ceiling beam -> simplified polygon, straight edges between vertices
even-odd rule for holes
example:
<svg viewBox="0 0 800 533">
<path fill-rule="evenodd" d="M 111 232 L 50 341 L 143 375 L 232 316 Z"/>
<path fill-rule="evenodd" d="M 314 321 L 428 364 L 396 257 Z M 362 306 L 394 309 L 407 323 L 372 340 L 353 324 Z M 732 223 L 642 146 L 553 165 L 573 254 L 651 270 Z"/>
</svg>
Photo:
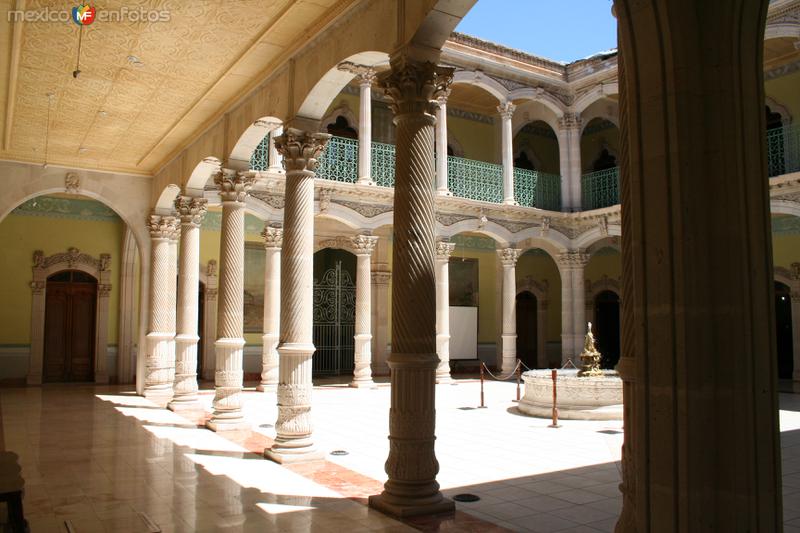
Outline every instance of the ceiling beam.
<svg viewBox="0 0 800 533">
<path fill-rule="evenodd" d="M 23 20 L 11 22 L 13 26 L 11 41 L 6 107 L 3 141 L 3 150 L 10 150 L 14 110 L 19 66 L 22 44 Z M 26 6 L 26 0 L 16 0 L 14 8 L 15 11 L 24 11 Z"/>
</svg>

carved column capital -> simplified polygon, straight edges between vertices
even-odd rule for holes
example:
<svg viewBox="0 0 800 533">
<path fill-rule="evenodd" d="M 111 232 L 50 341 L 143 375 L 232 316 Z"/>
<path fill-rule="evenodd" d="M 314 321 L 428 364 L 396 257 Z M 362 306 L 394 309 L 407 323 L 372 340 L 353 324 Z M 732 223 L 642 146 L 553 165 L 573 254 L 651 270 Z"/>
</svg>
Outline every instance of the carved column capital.
<svg viewBox="0 0 800 533">
<path fill-rule="evenodd" d="M 423 113 L 432 118 L 435 108 L 435 102 L 440 95 L 449 88 L 452 81 L 453 68 L 438 66 L 431 62 L 414 60 L 405 55 L 400 55 L 392 59 L 391 69 L 378 75 L 378 85 L 391 100 L 391 107 L 396 117 L 413 113 Z"/>
<path fill-rule="evenodd" d="M 358 256 L 359 255 L 371 256 L 376 246 L 379 237 L 365 234 L 361 234 L 351 238 L 351 246 L 354 254 Z"/>
<path fill-rule="evenodd" d="M 46 281 L 34 281 L 30 282 L 30 287 L 34 295 L 42 294 L 44 292 L 46 285 Z"/>
<path fill-rule="evenodd" d="M 374 68 L 369 66 L 361 65 L 347 61 L 341 63 L 337 66 L 338 70 L 349 72 L 355 74 L 360 85 L 365 85 L 370 86 L 375 82 L 376 76 L 376 72 Z"/>
<path fill-rule="evenodd" d="M 112 285 L 110 284 L 99 284 L 98 287 L 98 296 L 101 298 L 108 298 L 110 295 L 112 289 Z"/>
<path fill-rule="evenodd" d="M 437 105 L 441 108 L 441 107 L 446 106 L 447 101 L 451 93 L 451 88 L 447 87 L 439 92 L 438 97 L 437 95 L 436 101 Z"/>
<path fill-rule="evenodd" d="M 800 280 L 800 262 L 795 262 L 790 265 L 792 279 L 796 280 Z"/>
<path fill-rule="evenodd" d="M 223 168 L 214 175 L 214 182 L 219 190 L 219 194 L 223 202 L 244 202 L 246 197 L 254 183 L 256 176 L 255 172 L 249 171 L 241 172 Z"/>
<path fill-rule="evenodd" d="M 178 218 L 170 215 L 161 215 L 151 214 L 147 219 L 146 223 L 152 239 L 176 239 L 179 235 L 180 227 Z"/>
<path fill-rule="evenodd" d="M 497 110 L 501 117 L 505 120 L 511 120 L 514 112 L 517 106 L 511 102 L 505 102 L 497 106 Z"/>
<path fill-rule="evenodd" d="M 207 277 L 216 277 L 217 275 L 217 261 L 213 259 L 208 261 L 206 269 L 206 273 Z"/>
<path fill-rule="evenodd" d="M 565 112 L 558 120 L 558 124 L 561 129 L 576 129 L 580 128 L 582 124 L 582 120 L 579 113 L 569 112 Z"/>
<path fill-rule="evenodd" d="M 203 198 L 184 196 L 178 196 L 175 200 L 175 208 L 182 224 L 188 224 L 196 226 L 200 226 L 207 211 L 207 200 Z"/>
<path fill-rule="evenodd" d="M 509 268 L 514 267 L 522 252 L 520 249 L 514 248 L 505 248 L 497 251 L 500 258 L 502 264 L 504 268 Z"/>
<path fill-rule="evenodd" d="M 283 157 L 283 163 L 286 171 L 315 171 L 317 167 L 319 158 L 331 135 L 320 133 L 312 133 L 294 128 L 287 128 L 282 135 L 275 137 L 275 147 Z"/>
<path fill-rule="evenodd" d="M 392 275 L 391 271 L 372 271 L 371 273 L 372 283 L 382 285 L 388 285 L 391 280 Z"/>
<path fill-rule="evenodd" d="M 557 265 L 562 268 L 573 269 L 581 269 L 585 267 L 590 258 L 589 254 L 575 251 L 560 253 L 556 258 Z"/>
<path fill-rule="evenodd" d="M 282 247 L 283 235 L 283 229 L 281 228 L 267 225 L 261 233 L 261 235 L 264 239 L 264 245 L 265 249 L 279 249 Z"/>
<path fill-rule="evenodd" d="M 436 241 L 435 254 L 435 259 L 438 261 L 449 261 L 449 259 L 456 246 L 456 243 L 448 241 L 442 240 Z"/>
</svg>

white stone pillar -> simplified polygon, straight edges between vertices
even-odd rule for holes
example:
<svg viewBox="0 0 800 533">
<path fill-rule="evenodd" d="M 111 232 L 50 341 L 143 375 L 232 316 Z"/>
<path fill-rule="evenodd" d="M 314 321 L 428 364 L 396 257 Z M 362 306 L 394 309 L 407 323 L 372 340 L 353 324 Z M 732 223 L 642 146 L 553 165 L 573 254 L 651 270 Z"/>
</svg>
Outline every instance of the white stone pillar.
<svg viewBox="0 0 800 533">
<path fill-rule="evenodd" d="M 180 219 L 181 233 L 179 254 L 177 323 L 175 377 L 172 400 L 169 405 L 170 410 L 199 409 L 197 393 L 198 389 L 197 378 L 198 310 L 200 243 L 200 225 L 207 210 L 207 199 L 180 196 L 175 199 L 175 207 Z"/>
<path fill-rule="evenodd" d="M 449 88 L 437 98 L 435 137 L 436 149 L 436 194 L 443 196 L 451 196 L 448 185 L 448 151 L 447 114 L 446 103 L 451 90 Z"/>
<path fill-rule="evenodd" d="M 170 278 L 175 272 L 170 266 L 170 242 L 179 230 L 177 218 L 173 216 L 151 215 L 147 222 L 151 237 L 151 274 L 149 327 L 146 340 L 144 397 L 157 402 L 167 402 L 171 399 L 174 370 L 174 352 L 169 351 L 175 335 L 175 322 L 169 318 L 174 315 L 174 295 L 169 294 L 171 285 Z"/>
<path fill-rule="evenodd" d="M 502 301 L 502 361 L 501 372 L 510 372 L 515 368 L 517 356 L 516 342 L 517 338 L 516 329 L 516 282 L 515 265 L 521 254 L 521 250 L 514 248 L 505 248 L 498 251 L 503 270 Z"/>
<path fill-rule="evenodd" d="M 375 79 L 375 71 L 371 68 L 365 68 L 359 72 L 358 79 L 360 90 L 359 138 L 359 151 L 358 168 L 359 174 L 358 183 L 370 185 L 374 183 L 371 177 L 371 141 L 372 137 L 371 132 L 372 128 L 371 109 L 371 86 Z"/>
<path fill-rule="evenodd" d="M 284 172 L 282 164 L 282 157 L 275 147 L 274 139 L 282 134 L 283 129 L 282 126 L 278 125 L 269 132 L 268 153 L 268 159 L 269 171 L 278 173 L 282 173 Z"/>
<path fill-rule="evenodd" d="M 265 276 L 262 343 L 262 364 L 261 381 L 257 387 L 257 391 L 276 391 L 279 380 L 279 355 L 277 349 L 279 340 L 280 308 L 280 266 L 283 229 L 266 225 L 261 235 L 264 237 L 265 257 Z"/>
<path fill-rule="evenodd" d="M 586 331 L 584 268 L 590 258 L 587 254 L 575 251 L 561 253 L 556 259 L 561 279 L 562 309 L 562 365 L 570 359 L 577 365 L 577 358 L 582 350 L 584 338 Z"/>
<path fill-rule="evenodd" d="M 435 372 L 437 368 L 435 314 L 435 234 L 434 193 L 435 163 L 434 150 L 435 100 L 440 92 L 448 87 L 452 79 L 452 69 L 440 67 L 431 62 L 418 60 L 407 53 L 391 57 L 391 70 L 379 74 L 379 83 L 391 100 L 397 128 L 394 227 L 392 310 L 392 351 L 388 361 L 391 371 L 391 399 L 389 417 L 389 455 L 384 466 L 388 477 L 381 494 L 369 497 L 369 504 L 383 512 L 402 517 L 455 511 L 453 502 L 443 497 L 436 479 L 439 467 L 435 452 Z"/>
<path fill-rule="evenodd" d="M 436 336 L 437 354 L 439 358 L 439 362 L 436 372 L 436 383 L 448 383 L 452 382 L 450 370 L 449 344 L 450 336 L 449 307 L 449 259 L 455 247 L 455 242 L 439 241 L 436 245 L 436 256 L 435 260 L 436 270 Z"/>
<path fill-rule="evenodd" d="M 213 177 L 222 201 L 222 213 L 219 272 L 217 339 L 215 343 L 215 394 L 212 417 L 205 425 L 215 431 L 242 429 L 248 428 L 241 409 L 241 393 L 243 382 L 243 349 L 245 342 L 243 335 L 244 232 L 245 212 L 245 200 L 255 178 L 252 172 L 238 172 L 228 169 L 222 169 Z"/>
<path fill-rule="evenodd" d="M 108 354 L 108 326 L 97 328 L 95 367 L 95 383 L 105 384 L 109 382 L 109 377 L 107 368 Z M 107 279 L 98 284 L 97 316 L 108 316 L 109 308 L 109 303 L 112 286 Z M 107 271 L 101 271 L 101 276 L 109 278 L 107 262 L 103 268 Z M 106 254 L 101 254 L 101 261 L 103 256 L 110 257 Z"/>
<path fill-rule="evenodd" d="M 356 304 L 354 346 L 354 374 L 350 387 L 374 387 L 372 378 L 371 361 L 372 357 L 371 350 L 371 257 L 379 237 L 370 235 L 358 235 L 352 239 L 352 250 L 357 258 Z"/>
<path fill-rule="evenodd" d="M 372 330 L 373 334 L 372 353 L 373 358 L 372 365 L 373 375 L 389 375 L 389 368 L 387 362 L 387 351 L 389 335 L 389 288 L 391 280 L 391 272 L 387 270 L 388 266 L 377 264 L 378 269 L 373 267 L 371 273 L 372 287 L 371 291 L 373 300 L 372 307 Z"/>
<path fill-rule="evenodd" d="M 276 147 L 283 154 L 286 177 L 283 238 L 281 262 L 281 296 L 279 362 L 279 381 L 277 393 L 278 417 L 275 427 L 277 435 L 272 448 L 265 450 L 265 456 L 279 463 L 318 459 L 322 456 L 315 448 L 312 437 L 311 411 L 313 338 L 313 284 L 314 174 L 321 153 L 331 135 L 307 132 L 293 128 L 287 128 L 281 137 L 276 138 Z"/>
<path fill-rule="evenodd" d="M 503 203 L 513 205 L 517 205 L 514 194 L 513 141 L 512 119 L 514 111 L 516 107 L 512 102 L 506 102 L 496 107 L 500 114 L 502 122 L 502 155 L 503 177 Z"/>
<path fill-rule="evenodd" d="M 581 179 L 582 173 L 581 150 L 581 132 L 582 122 L 579 114 L 568 112 L 558 119 L 558 129 L 557 136 L 559 144 L 560 164 L 560 173 L 562 177 L 561 200 L 563 211 L 580 211 L 582 202 Z"/>
<path fill-rule="evenodd" d="M 203 338 L 204 342 L 203 351 L 202 378 L 205 380 L 214 380 L 216 362 L 215 347 L 217 328 L 218 296 L 218 262 L 213 259 L 208 261 L 206 268 L 206 278 L 204 310 L 204 329 Z"/>
</svg>

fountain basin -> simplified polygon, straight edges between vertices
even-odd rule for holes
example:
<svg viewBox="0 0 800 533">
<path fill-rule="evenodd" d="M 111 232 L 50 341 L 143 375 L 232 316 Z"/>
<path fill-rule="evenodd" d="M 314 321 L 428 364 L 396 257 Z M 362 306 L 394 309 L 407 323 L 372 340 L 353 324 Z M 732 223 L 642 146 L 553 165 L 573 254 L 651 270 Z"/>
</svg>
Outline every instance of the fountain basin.
<svg viewBox="0 0 800 533">
<path fill-rule="evenodd" d="M 622 381 L 616 371 L 603 370 L 603 376 L 578 377 L 575 369 L 558 370 L 557 381 L 557 406 L 559 419 L 586 420 L 623 420 L 622 392 Z M 553 383 L 550 370 L 532 370 L 523 373 L 522 378 L 525 384 L 524 395 L 517 406 L 522 413 L 535 417 L 552 418 L 552 391 Z"/>
</svg>

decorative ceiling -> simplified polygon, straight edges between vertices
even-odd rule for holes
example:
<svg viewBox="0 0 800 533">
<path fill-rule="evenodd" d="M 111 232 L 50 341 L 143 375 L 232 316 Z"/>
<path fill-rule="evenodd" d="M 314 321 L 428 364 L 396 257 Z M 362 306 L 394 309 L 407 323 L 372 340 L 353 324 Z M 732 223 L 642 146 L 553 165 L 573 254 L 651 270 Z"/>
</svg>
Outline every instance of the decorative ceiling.
<svg viewBox="0 0 800 533">
<path fill-rule="evenodd" d="M 0 38 L 9 43 L 11 60 L 0 58 L 0 71 L 9 83 L 0 88 L 2 107 L 2 158 L 43 163 L 48 163 L 152 175 L 165 159 L 239 96 L 245 93 L 294 52 L 290 47 L 309 38 L 307 33 L 346 8 L 354 0 L 123 0 L 110 0 L 97 7 L 97 17 L 91 25 L 80 26 L 71 20 L 11 22 L 4 11 L 14 8 L 15 0 L 0 0 Z M 16 1 L 27 12 L 70 11 L 74 4 L 61 1 Z M 124 12 L 167 13 L 168 21 L 141 22 L 128 15 L 114 21 L 100 18 L 101 9 L 107 14 Z M 74 78 L 81 30 L 80 74 Z"/>
</svg>

